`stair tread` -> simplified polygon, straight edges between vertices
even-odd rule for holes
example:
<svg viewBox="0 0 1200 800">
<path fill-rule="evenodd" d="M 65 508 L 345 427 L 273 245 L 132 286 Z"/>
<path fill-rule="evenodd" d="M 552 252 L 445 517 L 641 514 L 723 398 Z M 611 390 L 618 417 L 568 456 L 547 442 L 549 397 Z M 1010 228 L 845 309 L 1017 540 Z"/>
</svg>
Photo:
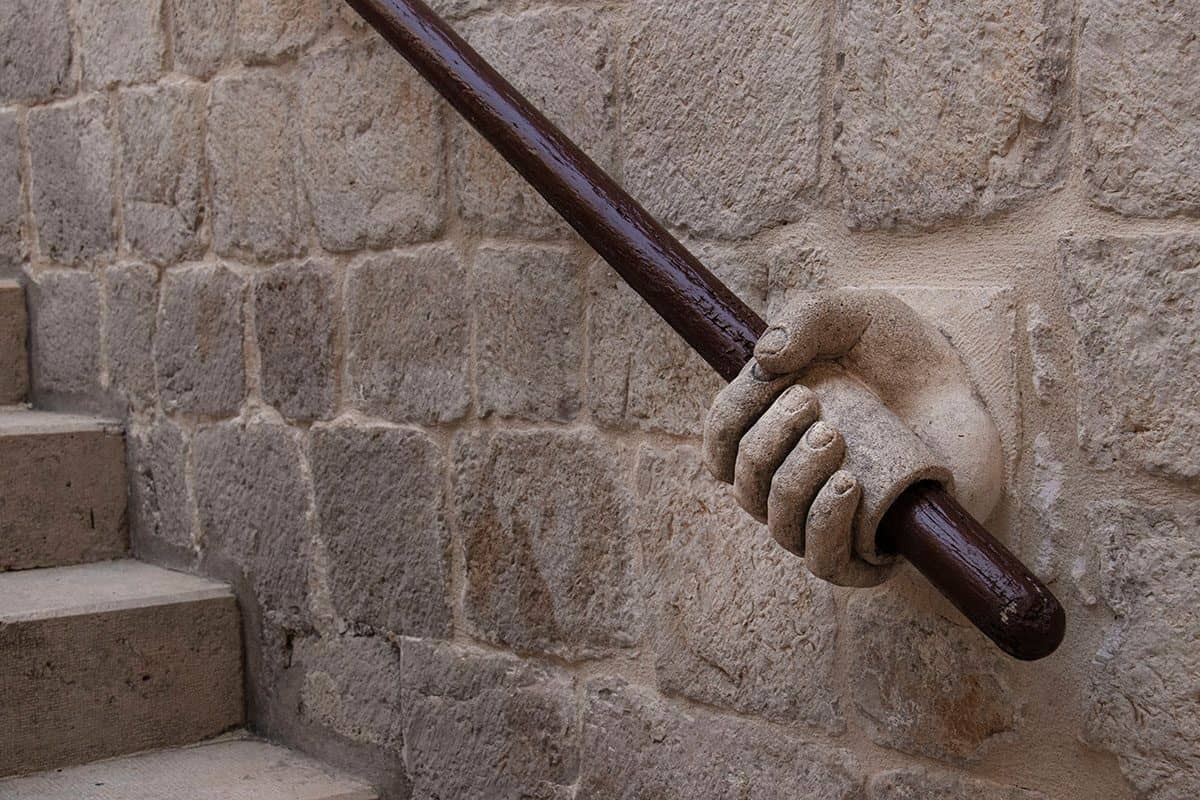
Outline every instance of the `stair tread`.
<svg viewBox="0 0 1200 800">
<path fill-rule="evenodd" d="M 0 406 L 0 436 L 20 436 L 46 434 L 57 434 L 99 431 L 115 433 L 121 433 L 120 422 L 102 417 L 81 414 L 52 412 L 30 409 L 23 406 Z"/>
<path fill-rule="evenodd" d="M 0 800 L 186 800 L 377 800 L 378 796 L 370 787 L 283 747 L 243 736 L 231 737 L 192 746 L 156 751 L 75 767 L 0 781 Z"/>
<path fill-rule="evenodd" d="M 133 560 L 119 560 L 108 562 L 0 573 L 0 624 L 124 610 L 174 603 L 199 601 L 232 596 L 232 591 L 226 584 L 165 569 Z"/>
</svg>

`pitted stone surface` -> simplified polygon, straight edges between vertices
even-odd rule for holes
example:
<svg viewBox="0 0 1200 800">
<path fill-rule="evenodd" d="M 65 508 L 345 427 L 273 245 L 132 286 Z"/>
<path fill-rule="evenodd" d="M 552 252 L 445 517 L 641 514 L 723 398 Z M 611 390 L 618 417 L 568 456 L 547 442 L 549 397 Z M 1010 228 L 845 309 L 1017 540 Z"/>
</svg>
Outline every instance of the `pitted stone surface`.
<svg viewBox="0 0 1200 800">
<path fill-rule="evenodd" d="M 314 260 L 298 264 L 283 264 L 259 275 L 254 285 L 255 332 L 261 358 L 262 392 L 264 400 L 273 405 L 288 419 L 326 418 L 333 413 L 336 401 L 335 342 L 340 315 L 337 303 L 337 278 L 333 266 Z"/>
<path fill-rule="evenodd" d="M 578 256 L 569 248 L 527 245 L 484 245 L 478 249 L 472 276 L 477 325 L 477 380 L 480 414 L 539 420 L 569 421 L 575 417 L 581 405 L 581 365 L 584 350 L 583 273 Z"/>
<path fill-rule="evenodd" d="M 19 123 L 16 111 L 0 111 L 0 280 L 16 276 L 19 272 L 21 262 L 26 254 L 26 247 L 22 237 L 24 206 L 22 183 L 22 173 Z"/>
<path fill-rule="evenodd" d="M 814 800 L 855 800 L 862 797 L 862 779 L 853 757 L 844 751 L 803 742 L 777 730 L 757 727 L 741 720 L 704 713 L 689 713 L 663 700 L 653 693 L 613 678 L 598 678 L 588 683 L 584 700 L 579 800 L 658 798 L 662 800 L 735 800 L 740 797 L 773 800 L 795 797 L 798 792 Z"/>
<path fill-rule="evenodd" d="M 1196 298 L 1200 293 L 1200 237 L 1190 236 L 1067 238 L 1060 243 L 1059 256 L 1066 303 L 1075 328 L 1075 368 L 1078 379 L 1078 439 L 1083 450 L 1100 466 L 1131 465 L 1158 475 L 1188 480 L 1200 477 L 1200 461 L 1193 450 L 1200 435 L 1200 308 Z"/>
<path fill-rule="evenodd" d="M 615 158 L 615 114 L 613 88 L 614 27 L 607 14 L 592 9 L 543 7 L 511 15 L 497 14 L 472 18 L 456 26 L 465 39 L 529 100 L 601 166 L 610 169 Z M 459 215 L 474 229 L 486 234 L 544 236 L 566 233 L 569 228 L 538 194 L 462 119 L 453 119 L 453 163 Z"/>
<path fill-rule="evenodd" d="M 106 0 L 77 0 L 74 18 L 79 32 L 81 72 L 85 86 L 96 90 L 117 83 L 143 83 L 155 80 L 163 70 L 166 52 L 163 31 L 164 4 L 159 0 L 122 0 L 118 4 Z"/>
<path fill-rule="evenodd" d="M 104 311 L 104 330 L 109 386 L 132 407 L 140 409 L 152 406 L 155 400 L 155 374 L 153 356 L 153 342 L 158 304 L 158 274 L 156 269 L 146 264 L 126 263 L 107 268 L 103 275 L 105 296 Z"/>
<path fill-rule="evenodd" d="M 830 731 L 839 731 L 843 723 L 834 671 L 836 627 L 832 589 L 809 574 L 800 560 L 778 547 L 763 527 L 736 506 L 727 488 L 709 477 L 698 450 L 686 446 L 666 452 L 644 444 L 637 455 L 638 531 L 641 535 L 653 623 L 657 682 L 664 691 L 774 720 L 797 721 Z"/>
<path fill-rule="evenodd" d="M 113 204 L 114 154 L 108 98 L 103 96 L 88 96 L 65 104 L 31 109 L 27 119 L 31 163 L 30 202 L 36 223 L 39 244 L 42 256 L 67 264 L 78 264 L 111 252 L 114 247 Z"/>
<path fill-rule="evenodd" d="M 869 783 L 867 795 L 868 800 L 976 800 L 1048 800 L 1044 794 L 1036 791 L 975 780 L 957 774 L 916 767 L 915 768 L 887 771 L 874 776 Z"/>
<path fill-rule="evenodd" d="M 401 725 L 401 663 L 400 646 L 381 636 L 343 636 L 326 639 L 314 637 L 302 639 L 296 647 L 295 658 L 305 670 L 301 695 L 301 717 L 352 742 L 369 744 L 400 756 L 403 743 Z"/>
<path fill-rule="evenodd" d="M 156 264 L 168 264 L 202 255 L 205 243 L 201 228 L 208 211 L 207 206 L 202 126 L 205 110 L 205 92 L 182 83 L 130 89 L 119 93 L 117 102 L 123 177 L 122 190 L 124 237 L 132 252 Z"/>
<path fill-rule="evenodd" d="M 156 374 L 162 405 L 165 410 L 217 416 L 233 415 L 241 405 L 245 392 L 245 376 L 242 329 L 245 288 L 242 278 L 223 265 L 203 265 L 168 272 L 164 278 L 155 339 Z"/>
<path fill-rule="evenodd" d="M 0 51 L 6 55 L 0 61 L 0 104 L 48 98 L 69 92 L 73 88 L 74 80 L 71 73 L 72 57 L 72 35 L 67 0 L 14 0 L 6 6 L 5 24 L 0 30 Z"/>
<path fill-rule="evenodd" d="M 149 425 L 131 427 L 126 437 L 130 520 L 130 533 L 135 555 L 161 563 L 188 564 L 194 559 L 194 512 L 186 477 L 187 443 L 183 431 L 171 421 L 160 419 Z"/>
<path fill-rule="evenodd" d="M 407 639 L 403 645 L 402 701 L 405 712 L 404 737 L 414 800 L 461 797 L 518 797 L 533 800 L 569 800 L 578 774 L 579 751 L 576 702 L 569 678 L 562 673 L 505 656 L 452 645 L 439 645 Z"/>
<path fill-rule="evenodd" d="M 100 354 L 99 283 L 93 274 L 83 271 L 54 269 L 38 273 L 28 285 L 28 305 L 30 312 L 30 342 L 33 392 L 35 396 L 82 397 L 95 395 L 99 387 Z"/>
<path fill-rule="evenodd" d="M 877 228 L 903 224 L 928 226 L 959 217 L 984 217 L 1057 187 L 1062 181 L 1069 143 L 1067 94 L 1072 10 L 1069 0 L 978 0 L 967 7 L 959 4 L 883 5 L 865 0 L 841 0 L 837 25 L 838 73 L 834 153 L 841 170 L 846 223 L 853 228 Z"/>
<path fill-rule="evenodd" d="M 25 401 L 29 387 L 29 333 L 28 316 L 24 291 L 17 282 L 0 279 L 0 405 L 16 404 Z"/>
<path fill-rule="evenodd" d="M 1151 507 L 1135 501 L 1113 500 L 1098 504 L 1089 516 L 1090 528 L 1101 542 L 1099 564 L 1101 597 L 1117 618 L 1094 658 L 1094 667 L 1087 696 L 1092 699 L 1084 724 L 1085 739 L 1117 755 L 1121 769 L 1141 799 L 1162 800 L 1200 796 L 1200 717 L 1197 713 L 1196 675 L 1200 673 L 1200 624 L 1195 611 L 1200 602 L 1200 552 L 1195 538 L 1200 526 L 1200 506 Z"/>
<path fill-rule="evenodd" d="M 549 652 L 573 659 L 598 655 L 636 644 L 641 630 L 641 609 L 636 590 L 635 544 L 629 518 L 629 496 L 621 478 L 621 453 L 592 432 L 508 432 L 460 434 L 454 445 L 454 485 L 456 512 L 465 540 L 467 579 L 465 610 L 468 621 L 488 640 L 522 651 Z"/>
<path fill-rule="evenodd" d="M 444 136 L 441 109 L 435 92 L 382 40 L 373 39 L 365 43 L 324 51 L 308 60 L 302 83 L 302 138 L 306 163 L 305 178 L 318 236 L 325 249 L 342 252 L 432 239 L 441 228 L 445 215 Z"/>
<path fill-rule="evenodd" d="M 210 77 L 229 58 L 235 33 L 235 0 L 173 0 L 171 36 L 174 66 L 181 72 L 203 79 Z"/>
<path fill-rule="evenodd" d="M 1195 33 L 1200 25 L 1200 6 L 1193 2 L 1128 4 L 1115 0 L 1085 0 L 1079 5 L 1082 25 L 1078 58 L 1082 128 L 1087 146 L 1083 157 L 1084 173 L 1094 203 L 1129 216 L 1159 217 L 1182 213 L 1200 216 L 1200 96 L 1195 89 L 1195 75 L 1200 69 L 1200 50 Z"/>
<path fill-rule="evenodd" d="M 237 35 L 237 53 L 243 62 L 249 64 L 270 63 L 295 56 L 316 39 L 323 30 L 327 22 L 330 5 L 322 0 L 224 0 L 233 3 L 235 10 L 235 24 Z"/>
<path fill-rule="evenodd" d="M 849 669 L 850 691 L 869 735 L 876 743 L 910 753 L 948 761 L 969 761 L 978 758 L 995 738 L 1016 730 L 1020 722 L 1019 697 L 1009 688 L 999 652 L 974 628 L 957 626 L 926 608 L 914 608 L 910 599 L 898 595 L 895 588 L 854 594 L 847 607 L 849 650 L 853 655 Z"/>
<path fill-rule="evenodd" d="M 444 458 L 434 441 L 417 431 L 374 425 L 370 426 L 321 426 L 312 430 L 310 450 L 320 539 L 327 554 L 329 584 L 335 611 L 353 625 L 406 636 L 445 637 L 451 628 L 449 589 L 449 546 L 443 492 Z"/>
<path fill-rule="evenodd" d="M 467 271 L 455 251 L 441 244 L 407 252 L 365 256 L 350 267 L 346 292 L 348 335 L 347 355 L 351 403 L 369 413 L 400 422 L 448 422 L 464 417 L 470 402 L 468 367 L 470 343 L 470 308 Z"/>
</svg>

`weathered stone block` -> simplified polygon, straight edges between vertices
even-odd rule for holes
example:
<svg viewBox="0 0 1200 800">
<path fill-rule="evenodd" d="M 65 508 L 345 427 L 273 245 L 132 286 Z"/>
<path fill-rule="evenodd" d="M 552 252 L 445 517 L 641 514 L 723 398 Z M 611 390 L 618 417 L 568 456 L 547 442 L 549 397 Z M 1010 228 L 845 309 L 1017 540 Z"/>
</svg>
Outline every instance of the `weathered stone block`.
<svg viewBox="0 0 1200 800">
<path fill-rule="evenodd" d="M 780 3 L 769 0 L 738 0 L 734 2 L 655 0 L 635 4 L 625 52 L 626 76 L 621 128 L 625 151 L 625 179 L 630 191 L 666 222 L 704 236 L 741 237 L 799 217 L 807 207 L 819 176 L 821 77 L 828 14 L 826 3 Z"/>
<path fill-rule="evenodd" d="M 1128 215 L 1158 217 L 1181 213 L 1200 215 L 1200 94 L 1196 93 L 1194 77 L 1200 69 L 1200 53 L 1195 46 L 1195 33 L 1200 24 L 1200 7 L 1193 3 L 1141 4 L 1132 7 L 1117 0 L 1087 0 L 1081 3 L 1082 30 L 1079 47 L 1078 68 L 1082 131 L 1085 138 L 1084 173 L 1094 203 Z"/>
<path fill-rule="evenodd" d="M 304 719 L 351 742 L 372 745 L 402 756 L 401 655 L 399 646 L 382 636 L 342 636 L 338 637 L 309 637 L 299 641 L 294 656 L 304 670 L 300 710 Z"/>
<path fill-rule="evenodd" d="M 243 279 L 224 265 L 202 265 L 168 272 L 164 278 L 155 339 L 156 372 L 162 406 L 166 410 L 213 416 L 231 415 L 237 411 L 245 395 L 245 377 L 242 330 L 244 290 Z"/>
<path fill-rule="evenodd" d="M 27 287 L 30 315 L 32 386 L 35 395 L 82 398 L 95 395 L 98 391 L 101 352 L 99 283 L 93 274 L 84 271 L 56 269 L 35 273 Z"/>
<path fill-rule="evenodd" d="M 828 257 L 822 250 L 802 245 L 783 244 L 773 248 L 767 261 L 766 311 L 764 318 L 769 321 L 783 310 L 789 303 L 811 291 L 831 288 Z"/>
<path fill-rule="evenodd" d="M 0 280 L 17 276 L 26 254 L 26 248 L 22 238 L 23 194 L 19 123 L 16 111 L 0 112 Z"/>
<path fill-rule="evenodd" d="M 160 419 L 147 426 L 133 425 L 127 433 L 127 456 L 131 539 L 135 555 L 185 566 L 193 560 L 195 535 L 193 519 L 193 503 L 188 490 L 186 474 L 187 442 L 181 429 L 170 421 Z"/>
<path fill-rule="evenodd" d="M 459 797 L 517 797 L 544 800 L 568 800 L 578 773 L 579 737 L 573 688 L 567 675 L 512 658 L 456 646 L 405 640 L 402 672 L 405 742 L 414 800 Z"/>
<path fill-rule="evenodd" d="M 860 0 L 844 0 L 839 5 L 837 44 L 839 71 L 836 96 L 834 156 L 841 168 L 846 223 L 853 228 L 877 228 L 903 224 L 927 226 L 958 217 L 984 217 L 1060 185 L 1069 149 L 1068 77 L 1073 6 L 1066 0 L 979 0 L 970 6 L 939 4 L 897 7 Z"/>
<path fill-rule="evenodd" d="M 468 364 L 470 341 L 470 302 L 467 273 L 454 250 L 444 246 L 432 246 L 409 252 L 368 256 L 351 265 L 347 279 L 348 369 L 352 402 L 365 411 L 398 421 L 445 422 L 461 418 L 469 406 Z"/>
<path fill-rule="evenodd" d="M 47 98 L 69 93 L 75 84 L 71 74 L 72 54 L 72 39 L 68 0 L 13 0 L 6 6 L 5 24 L 0 30 L 0 51 L 6 55 L 0 61 L 0 104 Z"/>
<path fill-rule="evenodd" d="M 1130 463 L 1152 473 L 1183 479 L 1200 477 L 1200 461 L 1195 457 L 1194 446 L 1200 436 L 1200 305 L 1196 299 L 1200 292 L 1200 237 L 1191 236 L 1073 238 L 1062 241 L 1059 254 L 1065 297 L 1076 335 L 1074 364 L 1078 380 L 1078 437 L 1081 448 L 1098 464 Z"/>
<path fill-rule="evenodd" d="M 650 692 L 611 678 L 599 678 L 588 683 L 584 703 L 578 800 L 598 800 L 602 798 L 661 798 L 665 800 L 727 800 L 752 797 L 763 800 L 781 800 L 801 794 L 814 800 L 851 800 L 862 796 L 862 779 L 853 757 L 846 751 L 805 743 L 775 729 L 762 728 L 735 718 L 682 711 Z"/>
<path fill-rule="evenodd" d="M 1200 602 L 1200 551 L 1195 538 L 1200 526 L 1200 507 L 1151 507 L 1139 502 L 1116 500 L 1099 503 L 1089 516 L 1090 528 L 1101 542 L 1100 571 L 1101 596 L 1117 618 L 1096 655 L 1088 695 L 1091 701 L 1084 724 L 1085 739 L 1114 753 L 1139 798 L 1162 800 L 1200 796 L 1200 718 L 1197 714 L 1196 675 L 1200 673 L 1200 650 L 1194 644 L 1200 637 L 1200 622 L 1195 611 Z"/>
<path fill-rule="evenodd" d="M 172 45 L 174 65 L 177 70 L 204 79 L 208 78 L 228 59 L 236 33 L 235 26 L 235 0 L 174 0 L 172 19 Z"/>
<path fill-rule="evenodd" d="M 17 282 L 0 279 L 0 405 L 18 404 L 25 401 L 29 389 L 28 320 L 24 291 Z"/>
<path fill-rule="evenodd" d="M 896 589 L 856 594 L 847 606 L 849 650 L 853 655 L 849 689 L 870 737 L 877 743 L 906 752 L 950 761 L 965 761 L 977 758 L 994 738 L 1016 729 L 1020 721 L 1019 700 L 1008 686 L 998 651 L 975 630 L 950 622 L 926 608 L 914 608 L 910 598 L 899 596 Z"/>
<path fill-rule="evenodd" d="M 921 767 L 882 772 L 871 779 L 867 795 L 870 800 L 962 800 L 967 797 L 976 800 L 1048 800 L 1043 793 L 1027 789 L 999 785 L 945 772 L 940 772 Z"/>
<path fill-rule="evenodd" d="M 321 246 L 337 252 L 380 247 L 432 239 L 445 222 L 444 134 L 437 94 L 385 43 L 374 38 L 362 44 L 330 50 L 315 55 L 307 65 L 303 82 L 302 137 L 305 153 L 307 189 Z"/>
<path fill-rule="evenodd" d="M 116 4 L 108 0 L 78 0 L 74 17 L 79 34 L 81 71 L 84 84 L 89 88 L 103 88 L 115 83 L 143 83 L 155 80 L 163 70 L 166 51 L 163 33 L 163 2 L 159 0 L 124 0 Z"/>
<path fill-rule="evenodd" d="M 309 45 L 327 27 L 330 4 L 321 0 L 236 0 L 237 53 L 244 62 L 250 64 L 275 62 L 295 55 Z"/>
<path fill-rule="evenodd" d="M 573 250 L 557 247 L 485 245 L 478 248 L 472 278 L 477 331 L 476 356 L 480 414 L 536 420 L 572 420 L 581 406 L 584 272 Z"/>
<path fill-rule="evenodd" d="M 255 330 L 261 361 L 262 394 L 265 401 L 275 406 L 284 416 L 294 419 L 323 418 L 333 414 L 336 404 L 336 386 L 334 343 L 341 314 L 337 304 L 337 277 L 332 266 L 311 260 L 300 264 L 283 264 L 258 276 L 254 284 Z"/>
<path fill-rule="evenodd" d="M 158 305 L 158 274 L 156 269 L 148 265 L 127 263 L 109 267 L 103 274 L 105 293 L 104 325 L 109 386 L 135 408 L 147 408 L 155 403 L 155 373 L 153 355 L 153 343 Z"/>
<path fill-rule="evenodd" d="M 831 587 L 811 577 L 800 560 L 778 547 L 765 529 L 737 507 L 727 487 L 710 478 L 697 450 L 686 446 L 665 452 L 643 444 L 637 463 L 638 521 L 655 624 L 654 646 L 657 679 L 664 691 L 780 721 L 798 721 L 833 732 L 844 726 L 834 671 L 836 621 Z"/>
<path fill-rule="evenodd" d="M 32 109 L 27 118 L 31 162 L 30 199 L 42 254 L 51 259 L 70 264 L 82 262 L 111 251 L 114 247 L 113 190 L 114 159 L 108 99 L 102 96 L 89 96 L 66 104 Z"/>
<path fill-rule="evenodd" d="M 202 255 L 205 245 L 200 228 L 207 212 L 204 184 L 204 152 L 202 130 L 205 100 L 203 90 L 182 84 L 170 84 L 121 91 L 117 97 L 123 172 L 122 197 L 125 241 L 134 253 L 156 264 L 168 264 Z"/>
<path fill-rule="evenodd" d="M 593 9 L 544 7 L 512 15 L 498 14 L 468 19 L 457 27 L 464 37 L 534 104 L 603 167 L 611 167 L 615 159 L 615 106 L 613 94 L 613 66 L 614 32 L 610 17 Z M 569 230 L 538 194 L 466 123 L 455 117 L 453 132 L 455 181 L 459 214 L 469 225 L 486 233 L 541 236 L 560 234 Z"/>
<path fill-rule="evenodd" d="M 207 134 L 208 156 L 212 171 L 214 245 L 219 253 L 272 261 L 304 252 L 308 216 L 297 172 L 299 164 L 295 131 L 297 127 L 295 94 L 288 79 L 269 71 L 257 71 L 216 80 L 212 85 Z"/>
<path fill-rule="evenodd" d="M 484 638 L 523 651 L 550 652 L 568 658 L 585 658 L 637 643 L 641 628 L 641 609 L 636 590 L 635 543 L 630 527 L 628 491 L 621 481 L 619 452 L 591 432 L 510 431 L 491 434 L 462 434 L 455 441 L 453 480 L 457 514 L 465 540 L 467 576 L 465 616 Z"/>
<path fill-rule="evenodd" d="M 446 637 L 452 624 L 449 597 L 449 540 L 445 523 L 444 464 L 442 453 L 432 440 L 417 431 L 374 425 L 365 427 L 317 427 L 312 431 L 310 450 L 320 538 L 327 553 L 330 591 L 335 611 L 351 623 L 373 630 L 416 637 Z"/>
</svg>

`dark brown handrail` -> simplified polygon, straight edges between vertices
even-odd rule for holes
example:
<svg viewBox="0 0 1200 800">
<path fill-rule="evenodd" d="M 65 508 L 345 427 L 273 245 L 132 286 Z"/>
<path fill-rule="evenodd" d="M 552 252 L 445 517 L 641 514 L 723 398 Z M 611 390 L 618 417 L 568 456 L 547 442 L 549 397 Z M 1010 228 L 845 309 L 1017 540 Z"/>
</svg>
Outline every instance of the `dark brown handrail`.
<svg viewBox="0 0 1200 800">
<path fill-rule="evenodd" d="M 755 342 L 766 326 L 762 319 L 717 279 L 628 194 L 521 95 L 421 0 L 347 0 L 468 122 L 472 124 L 550 204 L 721 376 L 730 381 L 752 356 Z M 937 485 L 921 484 L 907 490 L 882 519 L 878 535 L 880 547 L 904 556 L 969 619 L 1004 651 L 1021 660 L 1039 659 L 1055 651 L 1065 632 L 1065 614 L 1054 595 L 1010 552 Z"/>
</svg>

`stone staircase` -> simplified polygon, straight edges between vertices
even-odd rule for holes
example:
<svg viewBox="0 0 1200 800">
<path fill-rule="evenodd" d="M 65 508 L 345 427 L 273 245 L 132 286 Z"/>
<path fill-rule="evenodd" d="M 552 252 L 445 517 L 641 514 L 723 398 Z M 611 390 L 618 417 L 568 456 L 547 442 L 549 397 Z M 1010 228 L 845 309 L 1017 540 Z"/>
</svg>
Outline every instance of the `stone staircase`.
<svg viewBox="0 0 1200 800">
<path fill-rule="evenodd" d="M 17 283 L 0 281 L 0 800 L 372 800 L 378 796 L 370 788 L 289 751 L 239 732 L 245 721 L 240 624 L 234 594 L 225 584 L 144 564 L 129 557 L 125 515 L 126 493 L 124 439 L 119 423 L 91 417 L 30 410 L 23 405 L 28 392 L 25 301 Z"/>
</svg>

